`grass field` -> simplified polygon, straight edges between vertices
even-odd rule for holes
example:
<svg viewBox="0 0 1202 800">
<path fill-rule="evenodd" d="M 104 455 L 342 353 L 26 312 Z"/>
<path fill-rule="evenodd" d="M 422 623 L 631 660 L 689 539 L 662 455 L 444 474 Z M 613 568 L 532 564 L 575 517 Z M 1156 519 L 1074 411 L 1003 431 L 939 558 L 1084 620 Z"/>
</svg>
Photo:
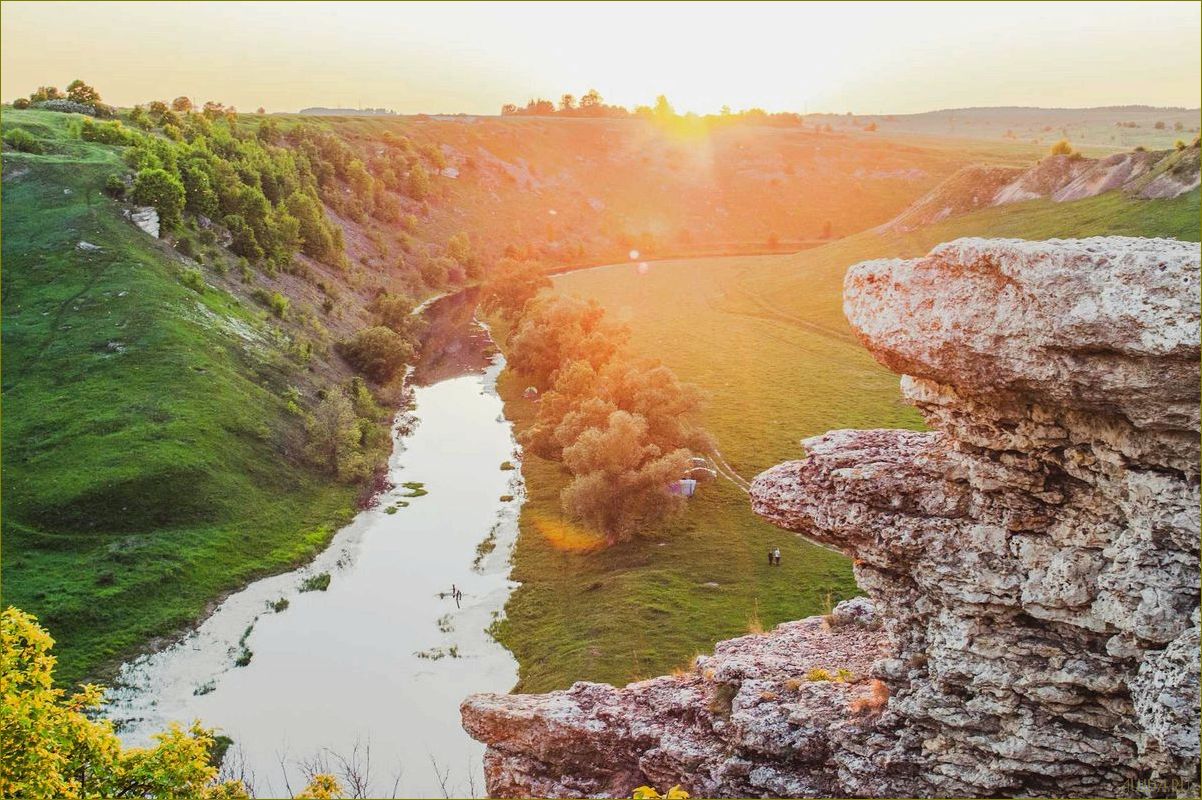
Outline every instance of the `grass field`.
<svg viewBox="0 0 1202 800">
<path fill-rule="evenodd" d="M 35 614 L 57 639 L 58 677 L 64 684 L 103 673 L 152 637 L 170 632 L 196 618 L 216 596 L 257 576 L 302 561 L 318 550 L 352 509 L 357 488 L 333 485 L 283 453 L 294 452 L 297 418 L 286 413 L 284 394 L 299 369 L 277 347 L 261 312 L 212 287 L 200 294 L 180 283 L 182 263 L 161 243 L 133 228 L 100 190 L 106 177 L 120 169 L 119 151 L 70 137 L 66 115 L 25 111 L 19 118 L 49 144 L 45 155 L 4 152 L 3 203 L 3 536 L 3 601 Z M 80 241 L 101 249 L 80 249 Z"/>
<path fill-rule="evenodd" d="M 747 478 L 780 461 L 802 456 L 799 439 L 839 427 L 920 427 L 921 418 L 900 400 L 897 377 L 883 369 L 853 339 L 841 312 L 841 284 L 846 267 L 866 258 L 920 255 L 937 243 L 968 235 L 1042 238 L 1121 234 L 1199 239 L 1199 192 L 1175 200 L 1138 202 L 1113 193 L 1066 205 L 1040 201 L 991 209 L 904 235 L 868 232 L 791 256 L 653 262 L 644 275 L 632 263 L 556 277 L 554 291 L 595 298 L 632 327 L 634 351 L 662 360 L 682 378 L 702 386 L 708 397 L 703 420 L 733 467 Z M 521 691 L 542 691 L 585 679 L 618 683 L 674 669 L 721 639 L 747 631 L 753 619 L 765 626 L 826 610 L 829 596 L 836 601 L 855 592 L 848 561 L 760 522 L 751 512 L 745 495 L 728 482 L 707 485 L 691 502 L 685 519 L 609 551 L 581 555 L 565 550 L 558 520 L 558 492 L 564 478 L 555 464 L 528 457 L 523 467 L 531 494 L 523 510 L 512 576 L 523 584 L 511 598 L 499 636 L 521 662 Z M 506 376 L 507 411 L 520 427 L 532 412 L 514 376 Z M 765 560 L 769 545 L 782 548 L 783 567 L 770 569 Z"/>
</svg>

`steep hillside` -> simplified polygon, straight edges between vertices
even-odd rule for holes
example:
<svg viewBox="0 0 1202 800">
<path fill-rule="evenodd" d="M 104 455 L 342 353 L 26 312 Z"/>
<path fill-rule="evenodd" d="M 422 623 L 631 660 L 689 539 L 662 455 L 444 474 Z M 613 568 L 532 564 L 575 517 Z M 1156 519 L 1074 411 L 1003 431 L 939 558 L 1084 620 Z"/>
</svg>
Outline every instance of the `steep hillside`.
<svg viewBox="0 0 1202 800">
<path fill-rule="evenodd" d="M 507 250 L 558 264 L 607 263 L 637 248 L 645 257 L 737 252 L 750 248 L 791 252 L 805 244 L 845 235 L 883 222 L 965 163 L 1027 164 L 1040 149 L 1025 144 L 948 141 L 910 137 L 889 138 L 852 131 L 825 133 L 808 126 L 797 128 L 745 125 L 712 128 L 661 124 L 643 119 L 363 117 L 328 118 L 271 116 L 283 131 L 303 122 L 335 133 L 362 154 L 370 172 L 389 138 L 406 137 L 419 148 L 438 148 L 446 164 L 434 181 L 428 212 L 421 220 L 422 233 L 439 242 L 464 229 L 486 256 L 497 257 Z"/>
<path fill-rule="evenodd" d="M 1199 188 L 1199 147 L 1196 139 L 1193 145 L 1172 150 L 1152 152 L 1141 150 L 1094 159 L 1074 155 L 1050 155 L 1028 169 L 975 165 L 961 169 L 888 223 L 887 228 L 903 232 L 911 230 L 977 209 L 1046 198 L 1057 203 L 1090 198 L 1118 189 L 1144 199 L 1171 199 Z"/>
<path fill-rule="evenodd" d="M 67 682 L 84 677 L 151 637 L 169 632 L 195 617 L 213 598 L 258 574 L 298 562 L 315 552 L 350 511 L 361 487 L 333 481 L 302 458 L 303 424 L 288 408 L 291 397 L 308 406 L 317 387 L 306 365 L 289 347 L 292 335 L 274 316 L 218 287 L 190 281 L 197 265 L 133 226 L 100 190 L 109 175 L 123 168 L 118 148 L 80 141 L 71 134 L 64 116 L 29 112 L 22 125 L 38 133 L 44 154 L 3 153 L 3 346 L 4 600 L 38 615 L 61 643 L 60 679 Z"/>
</svg>

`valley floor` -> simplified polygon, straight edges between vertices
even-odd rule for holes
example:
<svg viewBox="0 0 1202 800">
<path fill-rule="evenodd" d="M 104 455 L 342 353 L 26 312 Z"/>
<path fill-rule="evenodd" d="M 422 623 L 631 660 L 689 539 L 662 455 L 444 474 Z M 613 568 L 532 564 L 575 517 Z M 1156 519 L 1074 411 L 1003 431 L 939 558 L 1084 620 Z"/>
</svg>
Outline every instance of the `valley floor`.
<svg viewBox="0 0 1202 800">
<path fill-rule="evenodd" d="M 706 393 L 702 424 L 714 434 L 729 464 L 746 479 L 779 461 L 803 457 L 800 439 L 836 428 L 922 427 L 921 417 L 901 400 L 896 376 L 877 364 L 852 336 L 841 313 L 842 278 L 847 267 L 863 259 L 920 255 L 939 242 L 972 235 L 1038 239 L 1116 234 L 1198 239 L 1199 191 L 1171 201 L 1136 201 L 1114 193 L 1072 203 L 1032 202 L 993 208 L 909 233 L 870 231 L 795 255 L 679 260 L 584 270 L 556 277 L 554 291 L 595 299 L 633 330 L 632 346 L 638 355 L 657 358 Z M 829 610 L 830 604 L 857 593 L 848 560 L 766 524 L 752 514 L 745 493 L 728 480 L 703 485 L 683 518 L 609 550 L 581 553 L 575 549 L 590 541 L 561 520 L 558 494 L 566 479 L 558 464 L 527 456 L 523 465 L 529 496 L 523 509 L 512 578 L 521 582 L 496 633 L 521 663 L 519 691 L 540 692 L 588 679 L 619 684 L 677 669 L 721 639 Z M 521 398 L 521 377 L 507 372 L 500 381 L 507 414 L 521 431 L 535 412 L 533 404 Z M 768 567 L 766 552 L 774 546 L 782 549 L 782 567 Z"/>
</svg>

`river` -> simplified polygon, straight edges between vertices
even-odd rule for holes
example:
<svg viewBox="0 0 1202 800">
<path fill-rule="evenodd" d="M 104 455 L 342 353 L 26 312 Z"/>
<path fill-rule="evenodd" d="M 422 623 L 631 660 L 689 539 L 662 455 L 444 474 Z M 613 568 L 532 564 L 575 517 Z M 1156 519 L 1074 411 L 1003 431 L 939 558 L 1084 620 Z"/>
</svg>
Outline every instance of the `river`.
<svg viewBox="0 0 1202 800">
<path fill-rule="evenodd" d="M 411 797 L 476 796 L 483 793 L 482 748 L 460 728 L 458 705 L 467 694 L 483 691 L 506 692 L 516 683 L 517 663 L 488 633 L 513 588 L 507 577 L 523 491 L 519 470 L 501 470 L 503 461 L 516 462 L 513 436 L 494 385 L 504 361 L 474 318 L 474 295 L 463 293 L 436 301 L 424 312 L 429 324 L 421 361 L 410 376 L 414 406 L 397 417 L 388 474 L 396 487 L 335 535 L 329 547 L 306 568 L 260 580 L 224 600 L 211 616 L 178 643 L 125 665 L 107 708 L 126 744 L 143 745 L 169 722 L 199 720 L 233 739 L 224 768 L 246 778 L 260 797 L 286 796 L 304 786 L 306 768 L 323 767 L 338 774 L 343 760 L 369 763 L 367 795 Z M 305 580 L 329 573 L 328 589 L 301 591 Z M 449 594 L 453 584 L 463 592 L 461 605 Z M 404 483 L 420 483 L 426 494 L 421 494 Z"/>
</svg>

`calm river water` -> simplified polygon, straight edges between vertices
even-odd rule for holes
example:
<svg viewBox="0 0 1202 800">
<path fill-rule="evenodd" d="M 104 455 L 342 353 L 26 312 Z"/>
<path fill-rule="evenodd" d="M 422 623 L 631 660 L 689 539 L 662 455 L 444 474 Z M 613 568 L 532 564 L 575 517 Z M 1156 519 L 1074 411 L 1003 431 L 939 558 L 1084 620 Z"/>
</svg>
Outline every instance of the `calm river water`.
<svg viewBox="0 0 1202 800">
<path fill-rule="evenodd" d="M 286 796 L 303 786 L 305 765 L 323 761 L 337 774 L 340 757 L 370 762 L 370 795 L 412 797 L 482 795 L 482 748 L 460 728 L 458 705 L 468 693 L 508 690 L 515 684 L 517 665 L 512 655 L 487 634 L 513 587 L 506 577 L 522 490 L 519 472 L 501 470 L 502 461 L 515 461 L 515 445 L 493 385 L 504 363 L 484 330 L 473 321 L 474 297 L 466 293 L 438 300 L 425 312 L 430 324 L 422 360 L 411 377 L 415 409 L 398 417 L 389 475 L 397 488 L 383 495 L 377 507 L 361 512 L 308 568 L 260 580 L 225 600 L 212 616 L 179 643 L 126 665 L 108 708 L 127 744 L 144 744 L 170 721 L 200 720 L 235 740 L 225 766 L 242 767 L 260 797 Z M 300 591 L 305 578 L 329 572 L 331 579 L 327 591 Z M 410 498 L 404 482 L 421 482 L 428 494 Z M 452 583 L 463 592 L 461 608 L 450 595 Z M 278 613 L 268 605 L 283 598 L 289 605 Z M 252 654 L 248 665 L 235 665 L 246 651 Z"/>
</svg>

